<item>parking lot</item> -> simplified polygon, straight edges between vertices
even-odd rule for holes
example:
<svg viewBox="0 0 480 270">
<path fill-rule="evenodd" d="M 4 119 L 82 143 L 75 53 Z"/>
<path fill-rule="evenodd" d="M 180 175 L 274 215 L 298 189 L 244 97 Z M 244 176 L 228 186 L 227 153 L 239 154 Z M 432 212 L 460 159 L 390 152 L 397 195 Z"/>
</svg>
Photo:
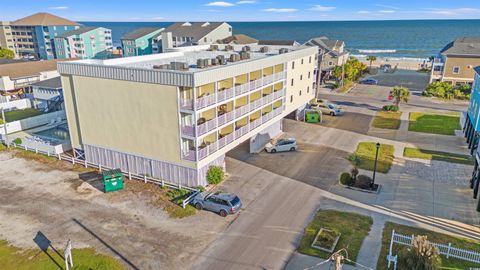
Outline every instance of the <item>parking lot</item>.
<svg viewBox="0 0 480 270">
<path fill-rule="evenodd" d="M 429 82 L 429 73 L 413 71 L 414 70 L 398 70 L 393 73 L 386 73 L 381 70 L 379 70 L 377 74 L 368 76 L 366 77 L 371 78 L 378 80 L 378 85 L 383 86 L 387 86 L 392 87 L 397 85 L 406 87 L 415 92 L 423 91 Z"/>
</svg>

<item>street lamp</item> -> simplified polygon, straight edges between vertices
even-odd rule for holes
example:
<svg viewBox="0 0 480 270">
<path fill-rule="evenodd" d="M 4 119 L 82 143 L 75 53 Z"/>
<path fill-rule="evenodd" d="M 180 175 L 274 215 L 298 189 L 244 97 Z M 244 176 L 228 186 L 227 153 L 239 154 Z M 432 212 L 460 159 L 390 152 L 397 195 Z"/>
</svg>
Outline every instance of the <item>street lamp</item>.
<svg viewBox="0 0 480 270">
<path fill-rule="evenodd" d="M 374 166 L 372 182 L 372 184 L 371 182 L 372 189 L 375 183 L 375 177 L 377 164 L 378 156 L 378 152 L 380 147 L 380 143 L 378 141 L 375 146 L 376 148 L 376 152 Z"/>
</svg>

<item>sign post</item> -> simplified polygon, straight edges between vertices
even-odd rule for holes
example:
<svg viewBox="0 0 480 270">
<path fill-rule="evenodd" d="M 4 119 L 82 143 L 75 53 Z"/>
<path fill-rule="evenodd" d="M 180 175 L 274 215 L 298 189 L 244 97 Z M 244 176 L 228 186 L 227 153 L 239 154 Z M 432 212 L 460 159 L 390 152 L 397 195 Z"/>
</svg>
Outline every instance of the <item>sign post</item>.
<svg viewBox="0 0 480 270">
<path fill-rule="evenodd" d="M 66 270 L 69 270 L 69 264 L 71 268 L 72 266 L 73 268 L 73 264 L 71 250 L 72 248 L 71 241 L 70 238 L 67 242 L 66 249 L 65 247 L 64 254 Z"/>
</svg>

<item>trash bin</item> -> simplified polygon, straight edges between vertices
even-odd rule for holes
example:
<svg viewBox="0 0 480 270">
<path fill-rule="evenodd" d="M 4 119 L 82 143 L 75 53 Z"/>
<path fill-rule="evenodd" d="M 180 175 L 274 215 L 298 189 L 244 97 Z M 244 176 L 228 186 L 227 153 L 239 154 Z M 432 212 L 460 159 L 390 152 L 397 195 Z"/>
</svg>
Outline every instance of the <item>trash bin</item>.
<svg viewBox="0 0 480 270">
<path fill-rule="evenodd" d="M 105 191 L 106 192 L 111 192 L 119 190 L 122 190 L 124 187 L 124 178 L 122 173 L 120 169 L 111 169 L 113 170 L 104 171 L 102 172 Z"/>
<path fill-rule="evenodd" d="M 311 123 L 318 123 L 319 121 L 319 113 L 317 112 L 306 112 L 306 122 Z"/>
</svg>

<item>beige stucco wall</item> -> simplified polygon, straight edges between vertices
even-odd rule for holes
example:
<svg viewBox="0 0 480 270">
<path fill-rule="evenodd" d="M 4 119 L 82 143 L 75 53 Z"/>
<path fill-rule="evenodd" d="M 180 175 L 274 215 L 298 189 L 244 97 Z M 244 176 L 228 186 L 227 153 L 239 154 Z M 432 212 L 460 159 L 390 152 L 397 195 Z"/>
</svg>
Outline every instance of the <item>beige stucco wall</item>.
<svg viewBox="0 0 480 270">
<path fill-rule="evenodd" d="M 473 81 L 474 77 L 474 67 L 480 66 L 480 57 L 453 57 L 449 56 L 446 60 L 444 67 L 443 81 L 451 81 L 456 82 L 457 80 L 462 81 Z M 452 69 L 456 66 L 460 67 L 460 71 L 459 74 L 454 74 Z"/>
<path fill-rule="evenodd" d="M 305 63 L 301 64 L 301 58 L 295 60 L 295 65 L 292 70 L 292 61 L 287 63 L 286 97 L 285 100 L 286 107 L 286 111 L 290 112 L 295 110 L 308 102 L 315 97 L 314 92 L 312 85 L 314 81 L 314 76 L 313 74 L 314 66 L 316 62 L 315 58 L 315 54 L 310 55 L 312 59 L 309 63 L 309 56 L 303 58 Z M 294 83 L 291 87 L 291 80 L 294 79 Z M 303 79 L 299 80 L 301 75 L 303 75 Z M 308 72 L 310 72 L 310 78 L 308 78 Z M 309 93 L 307 93 L 307 87 L 309 87 Z M 293 95 L 293 101 L 290 100 Z"/>
<path fill-rule="evenodd" d="M 177 87 L 162 85 L 76 76 L 71 78 L 62 75 L 62 83 L 64 87 L 65 104 L 73 146 L 77 148 L 82 144 L 88 144 L 154 159 L 187 166 L 194 167 L 194 163 L 181 159 L 179 124 L 179 116 L 177 96 Z M 72 99 L 76 100 L 77 110 L 80 117 L 76 118 L 75 107 Z"/>
</svg>

